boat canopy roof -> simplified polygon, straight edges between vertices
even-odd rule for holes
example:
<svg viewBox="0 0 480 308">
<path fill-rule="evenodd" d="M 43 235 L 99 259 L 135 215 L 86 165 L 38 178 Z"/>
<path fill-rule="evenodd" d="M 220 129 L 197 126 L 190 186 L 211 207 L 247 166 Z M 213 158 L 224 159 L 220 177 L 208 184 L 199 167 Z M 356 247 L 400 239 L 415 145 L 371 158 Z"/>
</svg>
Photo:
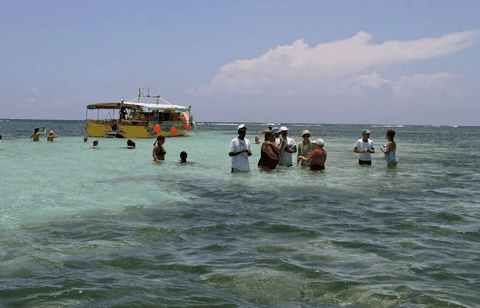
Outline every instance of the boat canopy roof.
<svg viewBox="0 0 480 308">
<path fill-rule="evenodd" d="M 122 103 L 118 102 L 108 102 L 106 103 L 100 103 L 87 105 L 87 109 L 119 109 L 123 108 L 138 109 L 142 109 L 143 106 L 151 110 L 155 109 L 160 110 L 169 109 L 179 111 L 187 111 L 191 108 L 179 105 L 167 104 L 142 103 L 132 102 L 126 102 Z"/>
<path fill-rule="evenodd" d="M 100 103 L 87 105 L 87 109 L 119 109 L 124 108 L 139 109 L 139 107 L 138 106 L 127 103 L 128 104 L 124 103 L 123 104 L 118 102 L 109 102 L 105 103 Z"/>
</svg>

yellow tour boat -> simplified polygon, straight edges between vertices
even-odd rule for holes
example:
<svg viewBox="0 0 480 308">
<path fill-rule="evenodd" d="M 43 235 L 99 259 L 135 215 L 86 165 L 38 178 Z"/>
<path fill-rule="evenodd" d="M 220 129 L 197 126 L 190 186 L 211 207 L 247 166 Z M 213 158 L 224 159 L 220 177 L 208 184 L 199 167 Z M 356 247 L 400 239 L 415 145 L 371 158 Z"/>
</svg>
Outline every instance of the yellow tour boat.
<svg viewBox="0 0 480 308">
<path fill-rule="evenodd" d="M 191 111 L 191 106 L 187 107 L 172 104 L 159 96 L 144 96 L 140 88 L 137 101 L 124 102 L 123 98 L 120 102 L 110 102 L 93 104 L 87 105 L 85 133 L 90 137 L 143 138 L 155 138 L 159 136 L 171 137 L 184 136 L 188 132 L 195 129 L 195 125 Z M 145 99 L 156 100 L 156 102 L 148 103 L 140 102 L 140 99 Z"/>
</svg>

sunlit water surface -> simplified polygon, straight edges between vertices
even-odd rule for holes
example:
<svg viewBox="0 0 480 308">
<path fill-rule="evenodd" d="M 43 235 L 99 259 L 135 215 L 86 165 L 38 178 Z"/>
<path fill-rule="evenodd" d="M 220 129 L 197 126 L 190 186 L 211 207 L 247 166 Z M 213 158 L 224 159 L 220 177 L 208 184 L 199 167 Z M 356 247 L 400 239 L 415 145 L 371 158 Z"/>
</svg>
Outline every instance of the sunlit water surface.
<svg viewBox="0 0 480 308">
<path fill-rule="evenodd" d="M 252 145 L 251 172 L 247 174 L 230 174 L 229 141 L 236 136 L 236 123 L 199 123 L 197 130 L 188 137 L 166 139 L 167 156 L 165 162 L 154 164 L 151 154 L 154 140 L 136 140 L 136 150 L 126 149 L 126 139 L 99 139 L 99 149 L 91 149 L 93 138 L 84 143 L 84 121 L 0 120 L 0 133 L 4 139 L 0 144 L 0 307 L 395 307 L 480 307 L 480 161 L 479 127 L 460 127 L 288 124 L 290 136 L 299 142 L 302 129 L 310 129 L 313 138 L 323 138 L 328 155 L 325 172 L 310 172 L 300 167 L 282 168 L 269 172 L 259 171 L 256 167 L 260 154 L 260 145 Z M 364 128 L 370 129 L 377 149 L 372 166 L 359 166 L 353 147 Z M 387 169 L 380 149 L 387 129 L 396 130 L 398 168 Z M 27 140 L 34 128 L 44 125 L 60 136 L 53 142 Z M 252 142 L 258 131 L 267 128 L 267 123 L 247 123 L 247 136 Z M 186 151 L 192 164 L 178 164 L 180 151 Z"/>
</svg>

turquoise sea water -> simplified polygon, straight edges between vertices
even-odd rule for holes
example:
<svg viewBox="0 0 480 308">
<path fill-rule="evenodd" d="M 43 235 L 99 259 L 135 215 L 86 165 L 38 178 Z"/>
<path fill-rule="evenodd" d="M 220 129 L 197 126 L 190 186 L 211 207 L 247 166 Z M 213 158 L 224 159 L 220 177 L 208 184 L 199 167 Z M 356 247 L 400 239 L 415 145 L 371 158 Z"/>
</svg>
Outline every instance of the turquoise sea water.
<svg viewBox="0 0 480 308">
<path fill-rule="evenodd" d="M 460 127 L 292 124 L 282 123 L 290 128 L 289 136 L 299 142 L 302 129 L 310 129 L 313 138 L 323 138 L 328 155 L 325 172 L 309 172 L 300 167 L 282 168 L 269 172 L 259 171 L 256 167 L 260 154 L 260 145 L 252 145 L 251 172 L 247 174 L 230 174 L 229 141 L 236 136 L 236 123 L 199 123 L 197 130 L 188 137 L 166 139 L 166 161 L 154 164 L 151 153 L 154 140 L 135 140 L 137 149 L 126 149 L 126 139 L 99 139 L 99 149 L 91 149 L 93 138 L 84 143 L 84 121 L 0 120 L 0 133 L 4 139 L 0 144 L 0 307 L 397 307 L 480 307 L 480 178 L 479 127 Z M 359 166 L 353 147 L 364 128 L 370 129 L 377 149 L 372 166 Z M 380 149 L 387 129 L 396 130 L 398 169 L 387 169 Z M 34 128 L 43 125 L 60 135 L 54 142 L 27 140 Z M 253 141 L 257 132 L 266 128 L 267 123 L 247 123 L 247 138 Z M 194 164 L 178 165 L 179 154 L 184 149 Z"/>
</svg>

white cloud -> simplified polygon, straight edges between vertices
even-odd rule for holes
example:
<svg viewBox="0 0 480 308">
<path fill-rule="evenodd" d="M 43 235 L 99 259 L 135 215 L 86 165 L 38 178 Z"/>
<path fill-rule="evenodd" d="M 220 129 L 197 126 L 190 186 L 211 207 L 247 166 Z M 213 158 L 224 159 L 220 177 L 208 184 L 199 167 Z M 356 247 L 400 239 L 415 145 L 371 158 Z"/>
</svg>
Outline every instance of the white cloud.
<svg viewBox="0 0 480 308">
<path fill-rule="evenodd" d="M 30 85 L 27 89 L 28 94 L 29 93 L 30 97 L 20 98 L 12 101 L 13 105 L 19 106 L 22 107 L 30 107 L 41 102 L 43 97 L 42 93 L 35 87 L 31 86 Z"/>
<path fill-rule="evenodd" d="M 446 72 L 442 72 L 440 73 L 427 75 L 420 73 L 412 77 L 404 76 L 393 85 L 394 92 L 397 97 L 412 96 L 422 97 L 436 95 L 459 96 L 463 94 L 463 90 L 459 86 L 455 84 L 454 80 L 460 78 L 460 76 L 453 76 Z"/>
<path fill-rule="evenodd" d="M 41 93 L 36 87 L 30 86 L 29 88 L 28 86 L 28 91 L 33 97 L 37 99 L 41 99 L 42 98 L 42 94 Z"/>
<path fill-rule="evenodd" d="M 478 111 L 471 111 L 480 97 L 476 90 L 480 85 L 480 81 L 467 76 L 459 76 L 443 71 L 433 73 L 415 72 L 409 76 L 388 79 L 380 74 L 387 71 L 388 65 L 430 59 L 451 54 L 473 46 L 480 35 L 480 30 L 471 30 L 441 36 L 408 41 L 389 40 L 379 44 L 372 43 L 372 36 L 365 32 L 359 32 L 351 38 L 324 43 L 311 47 L 303 40 L 298 40 L 290 45 L 277 46 L 259 57 L 252 59 L 236 60 L 223 66 L 207 86 L 187 90 L 187 95 L 194 96 L 206 110 L 216 110 L 216 114 L 206 113 L 199 115 L 209 120 L 234 116 L 237 120 L 250 121 L 264 121 L 266 117 L 271 121 L 284 122 L 363 123 L 383 123 L 422 124 L 426 121 L 436 124 L 443 123 L 459 124 L 468 123 L 478 123 Z"/>
<path fill-rule="evenodd" d="M 460 97 L 464 94 L 465 90 L 461 83 L 456 81 L 462 77 L 452 75 L 446 72 L 441 72 L 436 74 L 426 74 L 418 73 L 412 77 L 404 76 L 397 80 L 390 80 L 382 78 L 378 73 L 373 73 L 359 76 L 355 81 L 354 85 L 350 88 L 354 91 L 351 93 L 358 97 L 362 97 L 362 102 L 373 97 L 378 97 L 386 101 L 397 100 L 403 100 L 411 98 L 435 100 L 435 97 Z"/>
<path fill-rule="evenodd" d="M 209 85 L 196 89 L 190 89 L 186 92 L 191 95 L 205 96 L 218 95 L 293 95 L 302 94 L 313 95 L 327 92 L 332 95 L 345 90 L 345 85 L 357 79 L 358 83 L 371 87 L 374 83 L 385 86 L 385 81 L 379 75 L 367 77 L 358 75 L 364 73 L 369 69 L 380 68 L 392 63 L 414 61 L 428 59 L 450 54 L 472 46 L 480 34 L 480 30 L 470 30 L 457 33 L 447 34 L 437 38 L 425 38 L 409 41 L 390 40 L 380 44 L 371 44 L 372 36 L 365 32 L 360 32 L 351 38 L 324 43 L 311 47 L 303 40 L 298 40 L 290 45 L 278 46 L 257 58 L 249 60 L 236 60 L 221 67 L 219 73 L 215 75 Z M 417 75 L 413 77 L 415 82 L 422 83 L 422 79 L 428 76 Z M 403 87 L 397 85 L 397 91 Z M 433 75 L 427 78 L 437 78 Z"/>
</svg>

